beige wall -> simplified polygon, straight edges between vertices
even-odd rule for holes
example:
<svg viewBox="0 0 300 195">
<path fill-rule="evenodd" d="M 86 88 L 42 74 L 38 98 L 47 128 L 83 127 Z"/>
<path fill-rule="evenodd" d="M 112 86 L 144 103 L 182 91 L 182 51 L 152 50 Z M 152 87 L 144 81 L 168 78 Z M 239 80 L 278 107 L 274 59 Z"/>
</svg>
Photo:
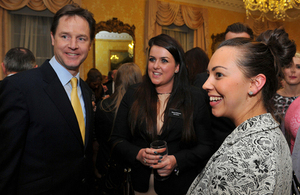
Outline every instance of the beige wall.
<svg viewBox="0 0 300 195">
<path fill-rule="evenodd" d="M 120 20 L 131 25 L 135 25 L 136 29 L 135 30 L 136 41 L 135 46 L 135 62 L 139 65 L 143 72 L 145 71 L 146 57 L 143 49 L 144 47 L 144 22 L 145 8 L 146 0 L 138 0 L 134 1 L 130 0 L 82 0 L 82 6 L 93 12 L 96 22 L 105 21 L 116 17 Z M 195 5 L 195 6 L 207 9 L 206 18 L 207 16 L 207 33 L 206 38 L 208 55 L 211 56 L 211 35 L 224 32 L 228 25 L 237 22 L 245 22 L 245 14 L 243 13 L 234 12 L 210 7 L 200 6 Z M 292 39 L 294 39 L 297 45 L 300 45 L 300 28 L 296 27 L 300 20 L 292 22 L 285 22 L 284 26 Z M 87 59 L 81 69 L 81 75 L 84 79 L 89 69 L 93 67 L 93 47 Z M 172 0 L 163 0 L 165 1 L 172 2 Z"/>
</svg>

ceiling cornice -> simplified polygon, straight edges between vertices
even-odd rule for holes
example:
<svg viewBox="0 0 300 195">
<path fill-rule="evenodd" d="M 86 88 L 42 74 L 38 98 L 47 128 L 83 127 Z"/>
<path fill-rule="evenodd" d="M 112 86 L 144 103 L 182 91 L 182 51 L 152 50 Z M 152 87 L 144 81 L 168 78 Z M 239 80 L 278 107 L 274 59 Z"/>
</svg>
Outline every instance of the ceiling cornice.
<svg viewBox="0 0 300 195">
<path fill-rule="evenodd" d="M 237 12 L 246 13 L 244 6 L 243 0 L 178 0 L 176 1 L 182 2 L 199 5 L 211 7 L 233 11 Z"/>
</svg>

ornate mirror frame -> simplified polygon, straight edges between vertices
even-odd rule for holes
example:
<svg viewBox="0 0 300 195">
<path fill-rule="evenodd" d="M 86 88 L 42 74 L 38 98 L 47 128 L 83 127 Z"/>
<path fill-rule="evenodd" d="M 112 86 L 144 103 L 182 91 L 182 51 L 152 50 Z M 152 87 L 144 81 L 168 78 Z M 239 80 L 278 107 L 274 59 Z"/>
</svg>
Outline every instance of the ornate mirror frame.
<svg viewBox="0 0 300 195">
<path fill-rule="evenodd" d="M 119 33 L 127 33 L 132 37 L 133 41 L 134 44 L 135 44 L 135 27 L 134 25 L 130 26 L 129 24 L 125 24 L 121 21 L 116 18 L 112 18 L 112 19 L 105 21 L 101 21 L 95 25 L 95 34 L 99 33 L 101 31 L 105 31 Z M 135 61 L 135 46 L 133 48 L 134 57 L 133 55 L 133 61 Z M 96 55 L 95 46 L 94 44 L 94 56 Z M 96 63 L 94 58 L 94 67 L 96 67 Z M 94 43 L 95 45 L 95 42 Z"/>
</svg>

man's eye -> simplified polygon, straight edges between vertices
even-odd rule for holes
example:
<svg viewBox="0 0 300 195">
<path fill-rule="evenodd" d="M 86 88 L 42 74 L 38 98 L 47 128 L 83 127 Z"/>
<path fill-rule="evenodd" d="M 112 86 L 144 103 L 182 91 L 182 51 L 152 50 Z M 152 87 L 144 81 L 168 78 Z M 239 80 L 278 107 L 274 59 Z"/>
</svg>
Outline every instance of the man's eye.
<svg viewBox="0 0 300 195">
<path fill-rule="evenodd" d="M 62 35 L 62 39 L 63 37 L 64 39 L 68 37 L 66 35 Z"/>
<path fill-rule="evenodd" d="M 85 41 L 85 38 L 81 38 L 83 37 L 79 38 L 80 41 Z"/>
</svg>

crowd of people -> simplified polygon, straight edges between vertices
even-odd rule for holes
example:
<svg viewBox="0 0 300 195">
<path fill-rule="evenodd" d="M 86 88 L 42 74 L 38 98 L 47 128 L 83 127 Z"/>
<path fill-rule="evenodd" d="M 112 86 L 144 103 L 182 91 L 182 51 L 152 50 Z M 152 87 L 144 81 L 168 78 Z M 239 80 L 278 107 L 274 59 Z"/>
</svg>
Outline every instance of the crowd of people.
<svg viewBox="0 0 300 195">
<path fill-rule="evenodd" d="M 89 70 L 85 82 L 79 76 L 79 68 L 86 58 L 95 35 L 95 21 L 92 13 L 76 4 L 70 4 L 62 8 L 55 14 L 51 28 L 51 37 L 55 56 L 36 69 L 35 57 L 30 50 L 22 47 L 14 48 L 8 51 L 2 64 L 3 71 L 7 76 L 0 84 L 0 194 L 109 194 L 105 181 L 100 179 L 107 173 L 107 163 L 111 156 L 112 148 L 118 157 L 118 162 L 131 169 L 130 176 L 135 195 L 236 194 L 266 194 L 287 195 L 291 194 L 293 169 L 298 179 L 300 175 L 300 138 L 297 134 L 300 124 L 300 54 L 296 52 L 296 45 L 283 28 L 279 28 L 265 31 L 254 39 L 253 31 L 245 24 L 235 23 L 226 27 L 224 40 L 210 59 L 202 48 L 196 47 L 186 52 L 175 39 L 163 33 L 149 39 L 146 68 L 144 75 L 136 63 L 123 63 L 116 69 L 109 72 L 108 80 L 104 81 L 104 76 L 96 67 Z M 165 144 L 163 148 L 153 148 L 153 141 L 163 140 Z"/>
</svg>

